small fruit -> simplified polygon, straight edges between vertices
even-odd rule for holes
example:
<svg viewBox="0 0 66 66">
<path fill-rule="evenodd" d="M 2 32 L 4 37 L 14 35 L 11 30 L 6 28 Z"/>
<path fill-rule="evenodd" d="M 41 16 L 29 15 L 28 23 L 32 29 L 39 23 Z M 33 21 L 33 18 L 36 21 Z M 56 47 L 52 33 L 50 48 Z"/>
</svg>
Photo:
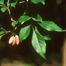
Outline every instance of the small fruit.
<svg viewBox="0 0 66 66">
<path fill-rule="evenodd" d="M 16 44 L 17 45 L 19 45 L 19 36 L 17 35 L 13 36 L 11 36 L 8 43 L 11 44 L 12 44 L 12 46 Z"/>
<path fill-rule="evenodd" d="M 15 36 L 11 36 L 9 39 L 8 43 L 11 44 L 13 43 L 14 37 Z"/>
<path fill-rule="evenodd" d="M 12 46 L 16 44 L 15 41 L 15 36 L 14 36 L 12 44 Z"/>
<path fill-rule="evenodd" d="M 19 45 L 19 36 L 17 35 L 15 35 L 15 44 L 18 45 Z"/>
</svg>

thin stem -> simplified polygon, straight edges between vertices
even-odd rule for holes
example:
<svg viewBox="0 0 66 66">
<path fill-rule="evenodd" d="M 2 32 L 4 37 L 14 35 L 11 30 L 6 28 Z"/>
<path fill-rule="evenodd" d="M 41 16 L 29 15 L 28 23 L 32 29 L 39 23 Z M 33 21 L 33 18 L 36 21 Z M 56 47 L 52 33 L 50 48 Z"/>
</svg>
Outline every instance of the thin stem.
<svg viewBox="0 0 66 66">
<path fill-rule="evenodd" d="M 12 22 L 13 20 L 14 22 L 13 16 L 12 18 L 11 12 L 8 6 L 8 12 L 10 16 Z"/>
<path fill-rule="evenodd" d="M 9 15 L 10 15 L 11 21 L 14 21 L 13 16 L 12 18 L 11 12 L 9 7 L 10 3 L 9 5 L 10 1 L 11 0 L 8 0 L 7 3 L 7 7 Z"/>
<path fill-rule="evenodd" d="M 10 15 L 11 21 L 16 21 L 13 19 L 9 6 L 10 6 L 9 2 L 10 4 L 10 0 L 7 0 L 7 7 L 9 15 Z M 16 26 L 14 30 L 11 32 L 13 32 L 18 29 L 18 27 L 22 25 L 24 23 L 19 24 L 21 25 Z M 28 0 L 26 0 L 27 4 L 27 12 L 28 10 Z"/>
<path fill-rule="evenodd" d="M 9 6 L 10 0 L 7 0 L 7 6 Z"/>
<path fill-rule="evenodd" d="M 5 35 L 10 32 L 12 31 L 8 31 L 2 27 L 1 28 L 5 33 Z"/>
<path fill-rule="evenodd" d="M 11 21 L 15 21 L 12 16 L 11 13 L 9 6 L 10 1 L 9 0 L 7 1 L 7 5 L 8 9 L 7 7 L 8 11 L 9 15 L 10 15 Z M 13 32 L 19 27 L 16 26 L 14 30 L 11 32 Z"/>
</svg>

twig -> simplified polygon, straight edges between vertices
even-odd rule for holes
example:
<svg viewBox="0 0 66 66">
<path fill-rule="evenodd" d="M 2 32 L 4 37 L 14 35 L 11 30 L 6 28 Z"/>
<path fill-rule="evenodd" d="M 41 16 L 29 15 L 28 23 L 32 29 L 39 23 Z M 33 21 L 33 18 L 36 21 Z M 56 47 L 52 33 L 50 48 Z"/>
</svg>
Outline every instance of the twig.
<svg viewBox="0 0 66 66">
<path fill-rule="evenodd" d="M 9 15 L 10 15 L 11 21 L 14 21 L 13 16 L 12 18 L 11 12 L 9 6 L 10 5 L 9 2 L 11 1 L 8 0 L 7 3 L 7 7 Z"/>
</svg>

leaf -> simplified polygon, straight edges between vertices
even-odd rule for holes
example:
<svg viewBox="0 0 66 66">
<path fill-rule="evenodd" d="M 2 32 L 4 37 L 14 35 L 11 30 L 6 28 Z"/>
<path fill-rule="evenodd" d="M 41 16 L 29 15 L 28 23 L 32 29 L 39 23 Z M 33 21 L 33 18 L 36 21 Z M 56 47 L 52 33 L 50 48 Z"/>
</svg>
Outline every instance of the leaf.
<svg viewBox="0 0 66 66">
<path fill-rule="evenodd" d="M 51 38 L 47 35 L 43 36 L 44 38 L 44 40 L 51 40 Z"/>
<path fill-rule="evenodd" d="M 11 2 L 11 7 L 15 8 L 17 3 L 17 1 L 12 3 Z"/>
<path fill-rule="evenodd" d="M 0 31 L 0 36 L 4 34 L 4 31 Z"/>
<path fill-rule="evenodd" d="M 45 0 L 31 0 L 31 2 L 35 4 L 41 3 L 44 4 L 41 2 L 45 2 Z"/>
<path fill-rule="evenodd" d="M 5 35 L 4 31 L 0 31 L 0 39 Z"/>
<path fill-rule="evenodd" d="M 32 41 L 32 46 L 34 49 L 39 55 L 45 59 L 46 48 L 46 44 L 45 41 L 41 40 L 41 37 L 40 40 L 37 36 L 36 32 L 33 30 Z"/>
<path fill-rule="evenodd" d="M 24 16 L 20 16 L 20 19 L 19 17 L 18 22 L 23 23 L 31 19 L 32 18 L 26 15 L 22 15 Z"/>
<path fill-rule="evenodd" d="M 40 33 L 37 28 L 36 26 L 35 29 L 35 30 L 38 38 L 44 41 L 45 40 L 51 40 L 51 39 L 48 35 L 44 35 L 44 36 L 40 34 Z"/>
<path fill-rule="evenodd" d="M 4 12 L 2 13 L 6 12 L 7 9 L 3 7 L 4 8 L 0 8 L 1 12 Z"/>
<path fill-rule="evenodd" d="M 43 3 L 41 4 L 45 5 L 45 0 L 40 2 Z"/>
<path fill-rule="evenodd" d="M 0 30 L 0 39 L 5 35 L 5 31 L 1 29 Z"/>
<path fill-rule="evenodd" d="M 42 17 L 39 15 L 38 14 L 36 18 L 32 17 L 33 20 L 36 21 L 42 21 Z"/>
<path fill-rule="evenodd" d="M 14 27 L 19 23 L 16 21 L 12 21 L 11 25 L 13 26 L 11 27 Z"/>
<path fill-rule="evenodd" d="M 4 4 L 4 0 L 0 0 L 0 4 Z"/>
<path fill-rule="evenodd" d="M 37 19 L 38 21 L 42 21 L 42 17 L 39 15 L 37 15 Z"/>
<path fill-rule="evenodd" d="M 22 27 L 19 33 L 20 42 L 21 41 L 25 40 L 29 35 L 30 33 L 30 26 L 27 26 L 23 28 Z"/>
<path fill-rule="evenodd" d="M 40 23 L 39 21 L 39 24 L 42 28 L 47 30 L 48 31 L 53 31 L 60 32 L 64 32 L 66 30 L 64 30 L 52 21 L 43 21 Z"/>
</svg>

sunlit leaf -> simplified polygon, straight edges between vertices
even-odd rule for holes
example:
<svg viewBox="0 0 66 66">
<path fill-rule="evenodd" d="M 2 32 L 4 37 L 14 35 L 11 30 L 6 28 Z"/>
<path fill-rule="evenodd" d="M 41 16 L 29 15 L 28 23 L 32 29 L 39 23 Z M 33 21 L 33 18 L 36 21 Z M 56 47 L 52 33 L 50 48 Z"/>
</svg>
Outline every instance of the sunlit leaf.
<svg viewBox="0 0 66 66">
<path fill-rule="evenodd" d="M 28 26 L 21 28 L 21 29 L 19 33 L 19 35 L 20 41 L 26 40 L 25 39 L 29 36 L 30 32 L 30 28 L 31 30 L 30 26 Z"/>
<path fill-rule="evenodd" d="M 6 12 L 7 9 L 5 8 L 2 8 L 0 9 L 2 13 L 3 11 L 3 13 Z"/>
<path fill-rule="evenodd" d="M 4 4 L 4 0 L 0 0 L 0 4 Z"/>
<path fill-rule="evenodd" d="M 32 3 L 36 4 L 40 3 L 44 4 L 45 3 L 45 0 L 31 0 Z M 42 3 L 43 1 L 44 3 Z"/>
<path fill-rule="evenodd" d="M 42 21 L 42 17 L 39 15 L 37 15 L 37 19 L 38 21 Z"/>
<path fill-rule="evenodd" d="M 32 17 L 32 20 L 37 21 L 42 21 L 42 17 L 39 15 L 38 14 L 36 18 Z"/>
<path fill-rule="evenodd" d="M 39 22 L 39 24 L 42 28 L 47 30 L 48 31 L 55 31 L 60 32 L 64 32 L 66 30 L 64 30 L 52 21 L 41 21 L 43 22 Z"/>
<path fill-rule="evenodd" d="M 44 41 L 40 38 L 41 39 L 38 38 L 36 33 L 33 29 L 32 41 L 32 46 L 39 55 L 45 59 L 46 48 L 46 44 L 45 41 Z"/>
<path fill-rule="evenodd" d="M 11 25 L 13 26 L 11 27 L 14 27 L 19 23 L 16 21 L 12 21 Z"/>
<path fill-rule="evenodd" d="M 11 7 L 15 8 L 17 3 L 17 1 L 12 3 L 11 2 Z"/>
<path fill-rule="evenodd" d="M 19 17 L 18 22 L 23 23 L 31 19 L 32 18 L 26 15 L 22 15 L 24 16 L 20 16 L 20 19 Z"/>
</svg>

